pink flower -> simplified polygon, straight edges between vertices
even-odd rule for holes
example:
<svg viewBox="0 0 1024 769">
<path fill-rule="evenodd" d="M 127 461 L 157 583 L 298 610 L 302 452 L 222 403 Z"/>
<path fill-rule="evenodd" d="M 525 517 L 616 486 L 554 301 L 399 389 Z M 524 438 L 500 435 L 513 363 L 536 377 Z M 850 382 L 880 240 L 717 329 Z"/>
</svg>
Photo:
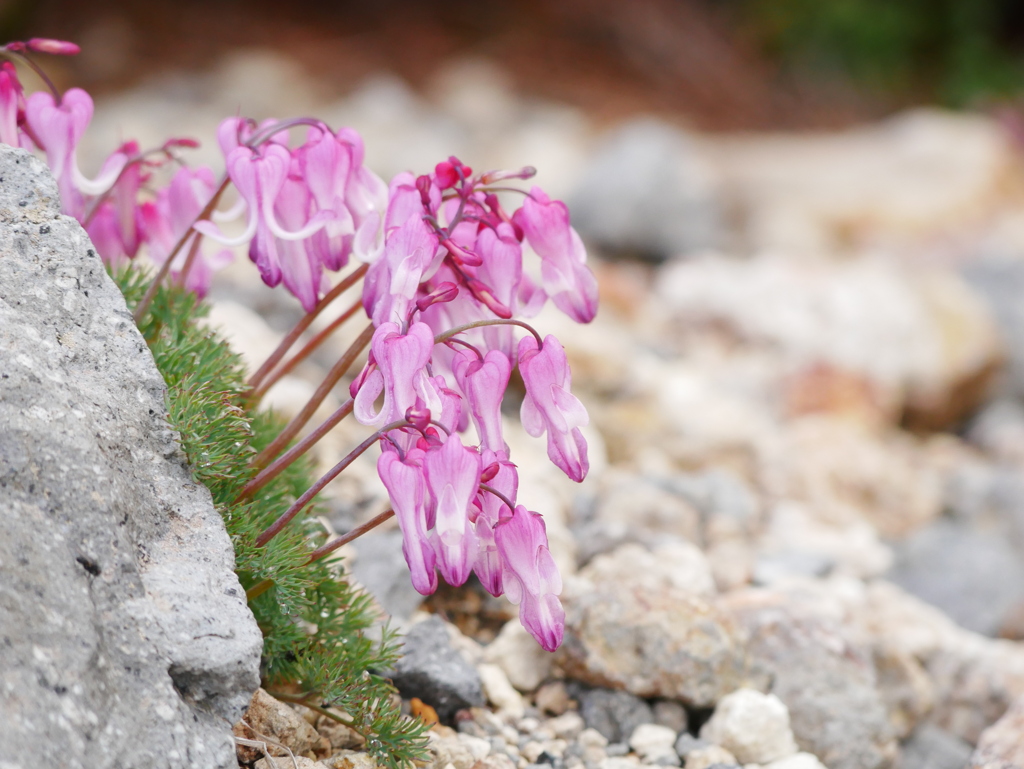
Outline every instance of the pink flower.
<svg viewBox="0 0 1024 769">
<path fill-rule="evenodd" d="M 474 529 L 477 537 L 478 549 L 474 570 L 484 588 L 495 598 L 503 593 L 502 571 L 504 567 L 495 539 L 494 528 L 500 521 L 512 515 L 512 510 L 497 496 L 489 491 L 481 489 L 474 504 Z M 518 477 L 515 465 L 509 461 L 506 453 L 484 449 L 482 455 L 483 472 L 484 478 L 493 473 L 486 483 L 515 503 L 518 487 Z"/>
<path fill-rule="evenodd" d="M 362 380 L 354 399 L 354 416 L 361 424 L 379 427 L 404 418 L 407 411 L 417 405 L 417 398 L 421 399 L 430 412 L 440 414 L 442 405 L 438 393 L 428 378 L 426 369 L 434 344 L 434 335 L 426 324 L 415 322 L 404 336 L 396 323 L 385 323 L 377 327 L 371 340 L 371 355 L 376 366 Z M 384 392 L 384 402 L 378 413 L 373 411 L 374 401 Z"/>
<path fill-rule="evenodd" d="M 538 349 L 536 339 L 529 334 L 519 342 L 518 353 L 519 367 L 526 389 L 526 395 L 521 407 L 521 421 L 527 433 L 536 438 L 547 432 L 547 449 L 549 458 L 573 480 L 579 482 L 583 480 L 589 468 L 586 443 L 579 428 L 590 421 L 584 405 L 569 392 L 571 377 L 564 349 L 551 334 L 545 338 L 542 348 Z"/>
<path fill-rule="evenodd" d="M 512 366 L 505 354 L 498 350 L 490 350 L 481 361 L 473 351 L 463 350 L 454 355 L 452 366 L 456 381 L 469 403 L 469 409 L 478 432 L 481 447 L 493 451 L 507 452 L 508 448 L 503 439 L 502 434 L 500 409 L 503 396 L 509 380 Z"/>
<path fill-rule="evenodd" d="M 18 78 L 16 69 L 11 62 L 5 61 L 0 65 L 0 142 L 15 147 L 21 146 L 22 139 L 19 127 L 19 118 L 23 115 L 24 105 L 24 99 L 22 86 Z"/>
<path fill-rule="evenodd" d="M 192 169 L 184 167 L 176 172 L 169 185 L 158 191 L 156 201 L 143 203 L 139 208 L 140 220 L 150 259 L 159 264 L 163 263 L 179 240 L 184 235 L 215 192 L 217 185 L 211 170 L 205 167 Z M 229 264 L 234 258 L 230 250 L 220 250 L 209 256 L 201 245 L 186 278 L 185 286 L 202 297 L 207 293 L 213 273 Z M 187 243 L 176 255 L 171 269 L 176 277 L 184 266 L 190 248 Z"/>
<path fill-rule="evenodd" d="M 125 158 L 135 158 L 140 151 L 137 142 L 131 141 L 126 143 L 108 158 L 100 174 L 104 176 L 109 168 L 116 167 L 121 171 L 106 199 L 99 206 L 85 227 L 104 262 L 116 269 L 122 266 L 130 259 L 134 258 L 141 242 L 138 194 L 144 180 L 144 174 L 140 163 L 136 162 L 125 165 Z"/>
<path fill-rule="evenodd" d="M 384 255 L 370 267 L 364 280 L 363 305 L 376 326 L 388 322 L 406 323 L 415 306 L 415 299 L 425 272 L 432 264 L 437 248 L 437 237 L 419 216 L 411 216 L 401 225 L 385 235 Z"/>
<path fill-rule="evenodd" d="M 521 208 L 513 215 L 513 220 L 522 230 L 530 245 L 542 259 L 542 277 L 544 289 L 558 308 L 578 322 L 590 322 L 596 314 L 597 300 L 597 285 L 595 277 L 586 265 L 586 251 L 576 231 L 570 226 L 568 208 L 560 201 L 551 201 L 541 188 L 534 186 Z"/>
<path fill-rule="evenodd" d="M 520 605 L 520 621 L 546 651 L 554 651 L 561 643 L 564 631 L 564 611 L 557 597 L 562 589 L 562 581 L 550 552 L 543 517 L 519 505 L 511 515 L 498 523 L 494 530 L 496 544 L 504 565 L 502 579 L 506 597 L 514 604 Z"/>
<path fill-rule="evenodd" d="M 426 481 L 435 507 L 436 550 L 438 567 L 447 583 L 454 586 L 463 585 L 473 568 L 477 546 L 476 539 L 470 519 L 470 505 L 478 491 L 481 468 L 481 457 L 477 452 L 463 445 L 457 434 L 450 434 L 441 447 L 427 452 L 424 461 Z"/>
<path fill-rule="evenodd" d="M 286 285 L 309 312 L 315 306 L 321 287 L 322 263 L 302 245 L 293 247 L 284 244 L 307 239 L 335 217 L 334 210 L 321 210 L 309 217 L 309 191 L 305 184 L 288 176 L 292 166 L 292 155 L 287 148 L 273 141 L 268 141 L 257 151 L 245 145 L 236 146 L 227 156 L 228 174 L 250 212 L 246 229 L 238 238 L 228 238 L 211 222 L 205 221 L 195 224 L 196 230 L 227 245 L 239 245 L 249 241 L 251 258 L 257 266 L 265 283 L 275 287 L 284 279 Z M 230 147 L 234 141 L 244 136 L 245 125 L 224 123 L 218 134 L 223 146 Z M 279 220 L 279 216 L 285 220 L 285 226 Z"/>
<path fill-rule="evenodd" d="M 428 499 L 425 479 L 422 464 L 425 452 L 419 449 L 411 449 L 403 460 L 395 450 L 387 449 L 382 452 L 377 464 L 378 474 L 388 491 L 392 506 L 403 534 L 403 552 L 410 570 L 412 584 L 417 591 L 426 596 L 435 591 L 438 584 L 435 568 L 436 559 L 433 538 L 429 533 L 434 524 L 433 518 L 427 506 Z"/>
<path fill-rule="evenodd" d="M 128 158 L 123 154 L 117 162 L 107 162 L 101 176 L 94 180 L 89 180 L 82 175 L 76 164 L 76 148 L 92 118 L 93 104 L 91 97 L 82 89 L 72 88 L 64 94 L 60 103 L 56 103 L 53 95 L 46 90 L 31 94 L 26 101 L 26 122 L 46 152 L 47 162 L 57 181 L 62 203 L 62 211 L 81 220 L 84 212 L 82 193 L 94 195 L 104 192 L 113 184 Z"/>
</svg>

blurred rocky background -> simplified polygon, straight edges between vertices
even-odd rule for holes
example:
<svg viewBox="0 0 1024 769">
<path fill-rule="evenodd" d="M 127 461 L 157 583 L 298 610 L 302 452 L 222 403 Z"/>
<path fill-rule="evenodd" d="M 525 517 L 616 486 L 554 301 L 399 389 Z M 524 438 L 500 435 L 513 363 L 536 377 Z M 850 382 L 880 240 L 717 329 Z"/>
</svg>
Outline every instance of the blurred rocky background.
<svg viewBox="0 0 1024 769">
<path fill-rule="evenodd" d="M 856 769 L 1024 766 L 1024 283 L 1024 120 L 1017 101 L 1024 92 L 1024 13 L 1018 3 L 989 0 L 630 0 L 518 0 L 514 2 L 250 2 L 41 0 L 0 5 L 1 34 L 66 37 L 83 45 L 81 57 L 54 62 L 59 83 L 86 87 L 98 98 L 82 164 L 89 174 L 117 142 L 136 137 L 145 146 L 175 134 L 202 138 L 195 160 L 221 167 L 212 133 L 222 117 L 313 115 L 363 132 L 369 165 L 384 177 L 406 169 L 422 172 L 453 153 L 477 169 L 535 165 L 541 187 L 568 201 L 602 286 L 602 308 L 594 324 L 579 329 L 554 312 L 537 321 L 564 341 L 574 368 L 574 389 L 590 409 L 591 477 L 576 487 L 538 457 L 538 446 L 510 421 L 505 429 L 522 474 L 522 502 L 546 515 L 553 551 L 566 580 L 567 639 L 554 658 L 538 652 L 513 619 L 513 608 L 471 584 L 422 601 L 409 585 L 396 528 L 365 536 L 346 553 L 354 574 L 410 633 L 406 675 L 439 687 L 414 694 L 427 703 L 460 703 L 431 736 L 435 767 L 633 769 L 640 765 Z M 255 365 L 301 314 L 296 301 L 264 286 L 243 256 L 217 279 L 212 318 Z M 387 506 L 368 457 L 329 488 L 330 526 L 345 531 Z M 272 407 L 296 412 L 346 343 L 345 333 L 271 392 Z M 320 444 L 320 460 L 329 467 L 363 432 L 348 425 Z M 340 767 L 359 763 L 339 736 Z"/>
</svg>

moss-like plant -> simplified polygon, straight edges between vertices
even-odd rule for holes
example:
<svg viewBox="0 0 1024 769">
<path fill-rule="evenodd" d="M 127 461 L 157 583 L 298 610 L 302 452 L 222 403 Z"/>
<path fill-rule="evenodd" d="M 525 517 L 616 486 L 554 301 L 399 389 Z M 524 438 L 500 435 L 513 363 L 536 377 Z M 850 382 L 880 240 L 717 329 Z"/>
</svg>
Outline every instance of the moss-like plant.
<svg viewBox="0 0 1024 769">
<path fill-rule="evenodd" d="M 260 585 L 273 584 L 249 601 L 264 638 L 262 672 L 265 684 L 284 699 L 298 702 L 337 718 L 325 710 L 333 707 L 349 715 L 342 721 L 366 738 L 367 749 L 381 764 L 394 769 L 425 757 L 424 724 L 400 715 L 392 683 L 374 672 L 392 667 L 401 646 L 395 633 L 386 626 L 375 641 L 370 632 L 378 620 L 369 597 L 348 584 L 338 560 L 310 560 L 311 552 L 326 541 L 327 533 L 316 519 L 314 505 L 264 546 L 256 546 L 256 538 L 315 481 L 308 456 L 296 461 L 254 495 L 239 502 L 240 491 L 256 474 L 249 460 L 281 433 L 285 423 L 269 411 L 254 412 L 247 404 L 248 389 L 241 360 L 216 332 L 197 323 L 209 310 L 193 293 L 167 283 L 158 288 L 139 327 L 168 386 L 167 406 L 170 423 L 177 432 L 195 478 L 209 489 L 234 544 L 237 575 L 247 592 Z M 134 309 L 150 285 L 151 276 L 133 266 L 114 275 L 130 308 Z"/>
</svg>

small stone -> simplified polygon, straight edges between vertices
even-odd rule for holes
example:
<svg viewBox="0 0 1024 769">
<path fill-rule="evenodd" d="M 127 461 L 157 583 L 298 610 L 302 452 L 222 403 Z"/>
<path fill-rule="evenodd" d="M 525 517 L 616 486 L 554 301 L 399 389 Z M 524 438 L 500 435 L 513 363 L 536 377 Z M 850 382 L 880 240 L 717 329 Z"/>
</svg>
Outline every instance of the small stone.
<svg viewBox="0 0 1024 769">
<path fill-rule="evenodd" d="M 522 718 L 525 712 L 525 704 L 522 697 L 512 685 L 503 669 L 497 665 L 483 663 L 477 666 L 477 671 L 487 700 L 501 712 L 506 714 L 513 718 Z"/>
<path fill-rule="evenodd" d="M 546 722 L 546 727 L 551 730 L 553 734 L 562 739 L 572 740 L 578 737 L 584 731 L 585 725 L 583 718 L 576 711 L 569 711 L 558 717 L 550 719 Z"/>
<path fill-rule="evenodd" d="M 827 769 L 815 755 L 805 752 L 800 752 L 779 760 L 766 764 L 763 769 Z"/>
<path fill-rule="evenodd" d="M 559 759 L 564 757 L 569 743 L 563 739 L 552 739 L 550 740 L 546 740 L 542 743 L 544 748 L 544 753 Z"/>
<path fill-rule="evenodd" d="M 476 761 L 482 760 L 491 752 L 491 744 L 489 740 L 482 738 L 460 733 L 459 736 L 460 741 L 466 746 Z"/>
<path fill-rule="evenodd" d="M 334 750 L 362 748 L 365 743 L 365 738 L 357 732 L 344 724 L 326 716 L 319 716 L 314 725 L 317 731 L 322 737 L 326 738 Z"/>
<path fill-rule="evenodd" d="M 537 708 L 544 712 L 558 716 L 566 713 L 570 704 L 569 694 L 564 683 L 559 680 L 542 685 L 536 692 L 534 696 L 534 701 Z"/>
<path fill-rule="evenodd" d="M 601 769 L 637 769 L 639 762 L 637 758 L 633 756 L 624 755 L 622 756 L 609 756 L 602 761 L 600 765 Z"/>
<path fill-rule="evenodd" d="M 475 668 L 452 647 L 449 634 L 444 622 L 440 617 L 434 616 L 412 626 L 404 640 L 403 654 L 392 671 L 387 674 L 404 697 L 416 697 L 435 708 L 442 720 L 449 721 L 457 710 L 485 704 L 480 677 Z"/>
<path fill-rule="evenodd" d="M 685 759 L 689 753 L 695 750 L 709 746 L 709 742 L 705 740 L 697 738 L 688 733 L 681 733 L 674 746 L 678 755 Z"/>
<path fill-rule="evenodd" d="M 633 732 L 629 740 L 630 747 L 646 762 L 653 762 L 660 757 L 670 756 L 676 759 L 678 766 L 678 756 L 673 748 L 677 737 L 676 731 L 664 726 L 650 723 L 638 726 Z"/>
<path fill-rule="evenodd" d="M 687 754 L 684 765 L 686 769 L 709 769 L 717 764 L 723 764 L 727 766 L 739 765 L 734 756 L 727 750 L 717 745 L 707 745 L 709 746 L 693 749 Z"/>
<path fill-rule="evenodd" d="M 969 763 L 973 749 L 970 744 L 930 723 L 924 723 L 919 726 L 902 745 L 900 769 L 962 769 Z"/>
<path fill-rule="evenodd" d="M 726 748 L 742 763 L 767 763 L 795 754 L 798 750 L 790 726 L 788 709 L 775 695 L 766 695 L 750 689 L 741 689 L 720 700 L 713 716 L 701 729 L 701 737 Z"/>
<path fill-rule="evenodd" d="M 478 761 L 471 769 L 515 769 L 516 765 L 508 756 L 501 753 L 493 753 Z"/>
<path fill-rule="evenodd" d="M 610 757 L 625 756 L 630 752 L 627 744 L 618 742 L 614 743 L 610 743 L 605 749 L 605 754 Z"/>
<path fill-rule="evenodd" d="M 341 750 L 322 762 L 331 769 L 377 769 L 377 763 L 368 753 L 348 750 Z M 280 760 L 278 769 L 281 769 Z"/>
<path fill-rule="evenodd" d="M 273 763 L 265 757 L 255 762 L 254 769 L 281 769 L 283 764 L 292 769 L 356 769 L 352 767 L 335 766 L 334 764 L 327 764 L 299 755 L 294 755 L 294 765 L 291 758 L 288 758 L 284 761 L 278 760 Z"/>
<path fill-rule="evenodd" d="M 544 747 L 541 743 L 531 740 L 524 744 L 521 749 L 521 755 L 532 763 L 535 763 L 540 755 L 544 752 Z"/>
<path fill-rule="evenodd" d="M 608 739 L 602 734 L 594 728 L 587 728 L 582 731 L 577 739 L 578 744 L 585 748 L 597 747 L 604 749 L 608 744 Z"/>
<path fill-rule="evenodd" d="M 457 733 L 446 727 L 436 726 L 427 733 L 428 741 L 428 748 L 432 757 L 430 764 L 434 769 L 444 769 L 450 764 L 456 769 L 470 769 L 477 760 L 469 748 L 458 737 Z"/>
<path fill-rule="evenodd" d="M 274 698 L 261 688 L 256 691 L 241 722 L 236 724 L 233 731 L 237 737 L 252 740 L 272 740 L 285 746 L 298 755 L 305 754 L 321 741 L 321 735 L 290 706 Z M 240 761 L 247 763 L 255 760 L 262 756 L 262 752 L 257 748 L 239 745 L 237 751 Z M 275 756 L 286 755 L 286 752 L 274 746 L 268 745 L 268 752 Z"/>
<path fill-rule="evenodd" d="M 504 625 L 495 640 L 485 648 L 484 661 L 500 666 L 513 686 L 521 692 L 532 692 L 551 674 L 552 655 L 542 649 L 518 620 L 511 620 Z"/>
<path fill-rule="evenodd" d="M 661 700 L 653 704 L 652 709 L 655 723 L 669 728 L 678 734 L 686 731 L 688 727 L 688 714 L 682 704 L 674 701 L 666 700 Z"/>
<path fill-rule="evenodd" d="M 611 742 L 621 742 L 628 738 L 639 724 L 653 722 L 653 713 L 649 705 L 639 698 L 626 692 L 601 689 L 594 689 L 583 692 L 580 697 L 580 712 L 587 726 L 598 730 Z"/>
</svg>

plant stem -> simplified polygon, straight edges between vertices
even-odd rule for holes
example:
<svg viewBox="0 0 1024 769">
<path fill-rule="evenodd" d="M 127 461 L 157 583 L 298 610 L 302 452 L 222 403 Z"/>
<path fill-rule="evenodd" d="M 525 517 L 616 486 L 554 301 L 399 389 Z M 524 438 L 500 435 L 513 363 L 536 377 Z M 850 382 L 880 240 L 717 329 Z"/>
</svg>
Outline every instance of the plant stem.
<svg viewBox="0 0 1024 769">
<path fill-rule="evenodd" d="M 141 320 L 152 301 L 161 282 L 170 270 L 172 262 L 189 238 L 193 233 L 192 227 L 198 222 L 209 218 L 230 182 L 229 176 L 225 175 L 215 193 L 190 226 L 182 235 L 163 263 L 134 312 L 134 318 L 136 325 L 140 325 Z"/>
<path fill-rule="evenodd" d="M 435 344 L 440 344 L 445 342 L 452 337 L 458 334 L 470 329 L 492 325 L 514 325 L 519 326 L 531 332 L 536 339 L 539 347 L 543 347 L 543 340 L 535 329 L 527 323 L 513 319 L 489 319 L 485 320 L 476 321 L 453 328 L 435 337 Z"/>
<path fill-rule="evenodd" d="M 319 347 L 327 337 L 357 312 L 362 306 L 362 300 L 360 299 L 355 302 L 337 318 L 321 331 L 287 362 L 267 376 L 249 395 L 250 403 L 257 404 L 271 387 L 281 378 L 289 373 Z"/>
<path fill-rule="evenodd" d="M 337 297 L 353 285 L 366 273 L 368 266 L 364 264 L 352 272 L 329 291 L 317 304 L 311 312 L 304 316 L 292 330 L 288 333 L 275 350 L 251 377 L 248 383 L 251 388 L 258 390 L 262 381 L 284 356 L 295 342 L 321 312 Z"/>
<path fill-rule="evenodd" d="M 277 534 L 330 482 L 342 472 L 363 453 L 377 442 L 383 435 L 392 430 L 408 425 L 408 421 L 404 418 L 385 426 L 366 439 L 344 457 L 341 461 L 325 474 L 308 489 L 270 526 L 265 529 L 254 542 L 257 547 L 263 547 Z"/>
<path fill-rule="evenodd" d="M 282 701 L 298 704 L 303 706 L 340 723 L 348 727 L 359 734 L 366 740 L 367 735 L 350 720 L 342 717 L 321 706 L 311 704 L 308 700 L 311 695 L 293 695 L 285 693 L 273 692 L 271 696 Z"/>
<path fill-rule="evenodd" d="M 313 551 L 305 565 L 310 564 L 325 557 L 336 550 L 354 540 L 393 517 L 395 512 L 391 508 L 378 515 L 369 521 Z M 246 592 L 247 601 L 251 601 L 265 592 L 274 585 L 273 580 L 265 579 L 255 585 Z"/>
<path fill-rule="evenodd" d="M 326 420 L 307 436 L 259 473 L 243 487 L 235 503 L 250 497 L 270 482 L 300 456 L 315 444 L 352 411 L 354 401 L 350 398 Z"/>
<path fill-rule="evenodd" d="M 375 329 L 370 323 L 337 362 L 317 389 L 311 399 L 278 436 L 275 440 L 256 456 L 251 464 L 257 468 L 263 467 L 279 453 L 312 417 L 316 410 L 366 346 L 371 340 Z"/>
<path fill-rule="evenodd" d="M 390 509 L 378 515 L 369 521 L 353 529 L 349 532 L 318 548 L 311 553 L 308 563 L 312 563 L 324 557 L 383 523 L 394 516 L 394 510 Z"/>
</svg>

